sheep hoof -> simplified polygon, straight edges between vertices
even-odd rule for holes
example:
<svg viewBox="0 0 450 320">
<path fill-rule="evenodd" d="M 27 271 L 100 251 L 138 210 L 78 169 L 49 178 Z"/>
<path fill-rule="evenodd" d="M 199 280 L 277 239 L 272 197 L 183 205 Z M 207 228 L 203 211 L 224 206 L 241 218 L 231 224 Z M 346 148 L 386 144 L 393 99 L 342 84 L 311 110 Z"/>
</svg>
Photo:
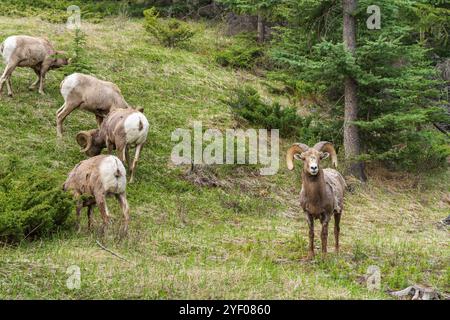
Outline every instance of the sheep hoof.
<svg viewBox="0 0 450 320">
<path fill-rule="evenodd" d="M 40 96 L 41 95 L 45 95 L 45 92 L 43 91 L 39 91 Z"/>
</svg>

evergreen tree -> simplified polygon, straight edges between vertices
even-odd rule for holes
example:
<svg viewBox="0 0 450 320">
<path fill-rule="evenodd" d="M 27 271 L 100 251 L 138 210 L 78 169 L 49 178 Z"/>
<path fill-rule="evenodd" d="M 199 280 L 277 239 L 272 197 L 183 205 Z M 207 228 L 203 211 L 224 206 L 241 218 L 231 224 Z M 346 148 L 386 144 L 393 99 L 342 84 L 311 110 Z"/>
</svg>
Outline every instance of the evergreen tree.
<svg viewBox="0 0 450 320">
<path fill-rule="evenodd" d="M 312 94 L 327 99 L 318 98 L 314 100 L 318 102 L 314 107 L 337 121 L 342 122 L 344 114 L 344 96 L 346 79 L 354 79 L 358 85 L 357 90 L 358 110 L 354 124 L 359 128 L 363 154 L 359 159 L 370 160 L 382 160 L 393 166 L 420 170 L 424 162 L 429 167 L 442 165 L 449 154 L 448 139 L 431 125 L 434 121 L 449 122 L 448 116 L 443 112 L 442 106 L 444 102 L 440 94 L 436 73 L 433 63 L 438 50 L 433 47 L 443 40 L 425 29 L 419 22 L 416 9 L 423 5 L 423 1 L 401 1 L 381 0 L 376 2 L 381 10 L 381 30 L 369 30 L 365 24 L 369 16 L 366 11 L 373 1 L 361 0 L 355 13 L 357 42 L 354 55 L 344 49 L 342 37 L 342 1 L 285 0 L 281 11 L 289 25 L 278 28 L 278 35 L 272 51 L 272 56 L 280 68 L 274 75 L 299 95 Z M 426 4 L 432 8 L 439 8 L 434 5 Z M 433 23 L 427 20 L 432 25 L 427 28 L 433 29 Z M 448 13 L 448 9 L 440 8 Z"/>
</svg>

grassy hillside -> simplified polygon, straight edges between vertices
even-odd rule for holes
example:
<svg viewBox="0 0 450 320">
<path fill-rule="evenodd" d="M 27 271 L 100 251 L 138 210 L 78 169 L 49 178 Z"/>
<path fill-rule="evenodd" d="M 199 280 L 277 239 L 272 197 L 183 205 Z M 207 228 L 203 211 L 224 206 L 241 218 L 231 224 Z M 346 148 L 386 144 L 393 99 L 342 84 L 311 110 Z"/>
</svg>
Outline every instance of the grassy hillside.
<svg viewBox="0 0 450 320">
<path fill-rule="evenodd" d="M 114 218 L 105 246 L 129 260 L 124 261 L 101 249 L 96 243 L 98 233 L 88 233 L 84 214 L 82 231 L 78 235 L 73 229 L 62 231 L 50 238 L 32 242 L 24 241 L 16 246 L 0 244 L 0 298 L 66 298 L 70 299 L 117 298 L 177 298 L 308 299 L 389 298 L 386 289 L 401 289 L 413 283 L 426 284 L 448 292 L 450 281 L 448 231 L 436 223 L 448 215 L 449 207 L 443 200 L 449 193 L 449 173 L 423 176 L 408 176 L 374 168 L 369 171 L 369 183 L 364 186 L 355 185 L 352 193 L 347 194 L 341 226 L 341 256 L 330 254 L 327 259 L 303 260 L 307 252 L 307 225 L 298 203 L 300 187 L 299 167 L 294 174 L 287 171 L 283 162 L 277 176 L 261 177 L 253 167 L 227 166 L 200 170 L 194 177 L 184 175 L 186 168 L 175 168 L 170 162 L 171 132 L 178 127 L 189 128 L 195 120 L 202 120 L 205 127 L 230 128 L 237 125 L 228 108 L 222 101 L 233 87 L 248 82 L 260 90 L 266 98 L 272 98 L 264 92 L 263 80 L 249 73 L 222 68 L 214 63 L 212 53 L 232 41 L 221 35 L 220 29 L 193 24 L 198 33 L 189 47 L 182 49 L 165 49 L 147 37 L 139 20 L 110 19 L 98 24 L 84 24 L 89 56 L 94 62 L 97 76 L 117 83 L 130 104 L 143 107 L 151 125 L 148 144 L 143 149 L 135 183 L 128 188 L 132 219 L 128 238 L 120 242 L 114 238 L 121 216 L 115 201 L 109 201 Z M 42 171 L 63 181 L 68 171 L 84 157 L 73 139 L 78 131 L 96 127 L 94 116 L 81 112 L 73 112 L 65 122 L 65 134 L 62 144 L 56 141 L 55 112 L 63 103 L 58 87 L 64 75 L 55 71 L 48 73 L 45 97 L 27 90 L 34 73 L 29 69 L 18 69 L 13 76 L 14 98 L 3 96 L 0 101 L 0 162 L 14 154 L 19 160 L 18 174 Z M 0 39 L 13 34 L 46 35 L 61 49 L 69 49 L 72 36 L 62 26 L 30 18 L 0 18 Z M 382 291 L 370 292 L 358 281 L 370 265 L 379 265 L 382 275 Z M 66 268 L 77 264 L 81 269 L 81 290 L 69 290 L 66 286 Z M 283 154 L 292 141 L 284 141 L 280 149 Z M 333 231 L 330 231 L 329 248 L 333 248 Z M 96 209 L 95 224 L 100 226 L 100 217 Z M 316 226 L 316 247 L 321 246 Z"/>
</svg>

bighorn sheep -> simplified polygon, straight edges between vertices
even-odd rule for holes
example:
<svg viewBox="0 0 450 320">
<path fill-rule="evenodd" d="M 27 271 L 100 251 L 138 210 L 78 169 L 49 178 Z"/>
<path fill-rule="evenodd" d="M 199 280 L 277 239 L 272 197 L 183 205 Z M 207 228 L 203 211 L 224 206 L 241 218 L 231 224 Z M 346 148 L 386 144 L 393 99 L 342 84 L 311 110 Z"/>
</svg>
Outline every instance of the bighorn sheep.
<svg viewBox="0 0 450 320">
<path fill-rule="evenodd" d="M 307 145 L 300 143 L 294 144 L 288 151 L 286 156 L 287 166 L 289 170 L 293 170 L 294 166 L 293 159 L 303 161 L 302 182 L 302 187 L 300 195 L 300 203 L 306 216 L 309 227 L 309 258 L 314 258 L 314 220 L 319 219 L 322 225 L 321 239 L 322 245 L 322 251 L 325 255 L 327 251 L 328 224 L 333 214 L 335 222 L 334 230 L 335 236 L 335 246 L 336 252 L 339 252 L 339 235 L 340 229 L 339 225 L 343 207 L 343 198 L 346 185 L 344 178 L 338 171 L 329 168 L 323 169 L 319 167 L 320 161 L 331 155 L 331 159 L 335 169 L 337 166 L 337 158 L 335 150 L 332 144 L 323 140 L 310 149 Z"/>
<path fill-rule="evenodd" d="M 63 105 L 57 112 L 57 135 L 62 138 L 63 129 L 62 124 L 64 120 L 71 112 L 77 108 L 94 113 L 99 127 L 105 116 L 112 110 L 119 108 L 131 108 L 122 95 L 120 90 L 114 83 L 100 80 L 92 76 L 79 73 L 73 73 L 65 78 L 61 84 L 61 93 L 65 101 Z"/>
<path fill-rule="evenodd" d="M 123 235 L 127 233 L 129 218 L 129 208 L 126 196 L 126 174 L 125 169 L 122 163 L 117 157 L 110 155 L 99 155 L 80 162 L 70 172 L 63 186 L 63 190 L 72 192 L 77 200 L 76 210 L 78 223 L 78 229 L 80 229 L 80 214 L 83 207 L 88 207 L 88 227 L 90 230 L 92 223 L 92 213 L 94 204 L 98 206 L 103 220 L 102 234 L 104 233 L 109 223 L 109 214 L 106 202 L 106 196 L 115 195 L 119 202 L 124 218 L 124 224 L 122 230 Z"/>
<path fill-rule="evenodd" d="M 90 156 L 95 156 L 101 153 L 102 149 L 107 147 L 110 154 L 115 147 L 119 158 L 123 162 L 127 161 L 128 167 L 131 172 L 130 183 L 134 182 L 133 181 L 137 163 L 143 146 L 146 141 L 149 128 L 149 124 L 144 114 L 139 111 L 132 109 L 117 109 L 110 112 L 101 125 L 99 129 L 94 129 L 86 131 L 82 131 L 77 134 L 76 139 L 79 145 L 84 149 L 80 150 Z M 136 147 L 135 156 L 132 164 L 130 163 L 129 148 L 134 146 Z"/>
<path fill-rule="evenodd" d="M 39 93 L 44 95 L 44 83 L 46 74 L 49 70 L 61 67 L 69 63 L 68 58 L 57 57 L 66 53 L 62 51 L 56 51 L 47 39 L 21 35 L 7 37 L 0 46 L 0 50 L 6 65 L 4 72 L 0 79 L 0 96 L 2 91 L 4 83 L 6 82 L 9 97 L 13 95 L 11 83 L 11 75 L 16 67 L 31 67 L 39 78 L 28 88 L 35 89 L 39 83 Z"/>
</svg>

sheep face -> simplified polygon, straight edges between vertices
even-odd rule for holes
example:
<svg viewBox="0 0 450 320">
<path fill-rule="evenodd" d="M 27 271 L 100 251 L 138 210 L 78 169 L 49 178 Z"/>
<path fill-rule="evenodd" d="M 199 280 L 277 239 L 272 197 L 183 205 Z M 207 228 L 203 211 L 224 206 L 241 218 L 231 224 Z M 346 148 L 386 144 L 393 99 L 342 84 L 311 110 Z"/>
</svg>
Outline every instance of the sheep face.
<svg viewBox="0 0 450 320">
<path fill-rule="evenodd" d="M 106 145 L 104 139 L 100 135 L 100 129 L 94 129 L 87 131 L 82 131 L 77 134 L 76 139 L 77 142 L 83 149 L 80 151 L 85 153 L 88 157 L 92 157 L 100 154 L 102 150 Z"/>
<path fill-rule="evenodd" d="M 319 173 L 319 169 L 320 161 L 329 157 L 329 153 L 328 152 L 324 152 L 318 151 L 313 148 L 311 148 L 306 151 L 301 153 L 296 153 L 293 157 L 297 160 L 303 161 L 303 170 L 307 173 L 313 176 L 315 176 Z"/>
<path fill-rule="evenodd" d="M 57 52 L 50 66 L 50 69 L 55 69 L 68 65 L 70 62 L 70 58 L 69 60 L 66 56 L 66 53 L 62 51 L 57 51 Z"/>
</svg>

